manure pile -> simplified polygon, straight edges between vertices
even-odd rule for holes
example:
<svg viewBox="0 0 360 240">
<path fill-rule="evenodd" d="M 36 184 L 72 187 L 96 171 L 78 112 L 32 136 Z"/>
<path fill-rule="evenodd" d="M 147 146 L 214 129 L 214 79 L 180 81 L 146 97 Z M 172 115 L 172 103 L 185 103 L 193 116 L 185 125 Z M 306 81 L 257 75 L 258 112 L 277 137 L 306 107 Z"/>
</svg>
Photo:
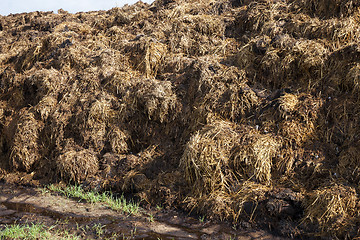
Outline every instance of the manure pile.
<svg viewBox="0 0 360 240">
<path fill-rule="evenodd" d="M 230 221 L 239 226 L 265 226 L 283 236 L 294 237 L 304 236 L 313 237 L 347 238 L 360 237 L 360 184 L 360 2 L 349 0 L 263 0 L 259 1 L 243 0 L 158 0 L 150 5 L 140 2 L 133 5 L 104 11 L 70 14 L 62 10 L 57 13 L 47 12 L 34 12 L 0 17 L 0 173 L 3 180 L 37 185 L 61 181 L 80 184 L 100 191 L 109 189 L 138 196 L 144 203 L 175 207 L 217 220 Z"/>
</svg>

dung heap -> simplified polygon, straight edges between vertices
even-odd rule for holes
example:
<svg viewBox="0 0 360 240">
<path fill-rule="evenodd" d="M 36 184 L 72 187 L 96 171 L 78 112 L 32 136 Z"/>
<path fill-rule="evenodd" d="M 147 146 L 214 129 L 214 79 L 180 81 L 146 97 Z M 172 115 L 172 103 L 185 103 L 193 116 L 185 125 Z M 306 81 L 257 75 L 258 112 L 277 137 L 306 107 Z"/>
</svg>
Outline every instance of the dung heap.
<svg viewBox="0 0 360 240">
<path fill-rule="evenodd" d="M 230 221 L 235 225 L 242 226 L 244 222 L 267 227 L 281 235 L 291 237 L 360 238 L 360 207 L 359 203 L 360 183 L 360 5 L 359 1 L 319 0 L 262 0 L 258 1 L 244 0 L 158 0 L 150 5 L 141 2 L 105 11 L 70 14 L 65 11 L 24 13 L 0 17 L 0 171 L 2 180 L 37 185 L 61 181 L 80 184 L 99 191 L 108 189 L 137 196 L 145 204 L 159 204 L 188 211 L 217 220 Z"/>
</svg>

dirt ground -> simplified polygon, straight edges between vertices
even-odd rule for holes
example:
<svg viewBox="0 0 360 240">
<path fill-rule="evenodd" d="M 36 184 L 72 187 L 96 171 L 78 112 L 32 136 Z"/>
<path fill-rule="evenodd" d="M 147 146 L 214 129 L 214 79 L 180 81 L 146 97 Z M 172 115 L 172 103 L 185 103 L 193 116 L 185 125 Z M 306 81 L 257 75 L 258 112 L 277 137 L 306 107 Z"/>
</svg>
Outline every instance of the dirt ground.
<svg viewBox="0 0 360 240">
<path fill-rule="evenodd" d="M 276 239 L 280 240 L 285 238 L 277 237 L 265 231 L 249 229 L 236 230 L 229 225 L 222 223 L 215 223 L 207 221 L 202 222 L 193 217 L 187 216 L 183 213 L 167 210 L 144 210 L 136 216 L 117 212 L 99 203 L 94 204 L 81 202 L 61 196 L 55 193 L 51 193 L 42 191 L 38 188 L 25 187 L 0 183 L 0 229 L 6 225 L 15 223 L 20 224 L 43 223 L 48 227 L 55 226 L 59 229 L 64 229 L 77 236 L 81 237 L 81 239 L 102 239 L 106 238 L 113 239 L 222 239 L 239 239 L 243 240 L 258 239 Z M 99 236 L 93 227 L 101 223 L 103 232 Z M 149 221 L 148 214 L 150 213 L 154 216 L 154 220 Z"/>
</svg>

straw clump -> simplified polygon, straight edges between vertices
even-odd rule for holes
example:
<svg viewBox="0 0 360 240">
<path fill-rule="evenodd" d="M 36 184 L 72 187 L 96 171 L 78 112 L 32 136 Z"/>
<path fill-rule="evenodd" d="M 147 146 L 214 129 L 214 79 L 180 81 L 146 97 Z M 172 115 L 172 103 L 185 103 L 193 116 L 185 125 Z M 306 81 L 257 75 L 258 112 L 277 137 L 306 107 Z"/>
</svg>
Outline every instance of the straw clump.
<svg viewBox="0 0 360 240">
<path fill-rule="evenodd" d="M 191 186 L 194 194 L 199 197 L 200 203 L 195 205 L 201 209 L 206 205 L 214 206 L 210 200 L 207 204 L 204 199 L 210 196 L 221 195 L 230 196 L 238 194 L 236 189 L 242 188 L 244 180 L 252 180 L 266 185 L 270 182 L 271 178 L 272 159 L 275 155 L 280 145 L 278 141 L 271 136 L 257 133 L 256 130 L 242 126 L 237 126 L 231 123 L 222 121 L 217 121 L 205 127 L 191 138 L 186 147 L 181 160 L 181 164 L 185 170 L 185 177 Z M 225 197 L 231 206 L 233 197 Z M 233 213 L 231 217 L 238 218 Z M 244 194 L 244 198 L 250 197 Z M 239 207 L 237 211 L 242 211 Z M 217 209 L 215 212 L 220 213 Z"/>
<path fill-rule="evenodd" d="M 135 87 L 137 90 L 136 94 L 137 102 L 144 106 L 145 109 L 149 118 L 158 121 L 162 123 L 167 122 L 172 120 L 176 117 L 176 113 L 178 109 L 178 100 L 172 89 L 173 88 L 171 82 L 167 81 L 157 82 L 159 81 L 153 80 L 150 81 L 146 80 Z"/>
<path fill-rule="evenodd" d="M 99 168 L 98 164 L 98 160 L 95 154 L 90 150 L 84 149 L 79 151 L 75 150 L 70 150 L 63 153 L 59 155 L 56 161 L 57 168 L 61 176 L 62 177 L 73 182 L 78 183 L 96 174 Z"/>
<path fill-rule="evenodd" d="M 210 193 L 211 194 L 194 197 L 188 196 L 185 200 L 189 209 L 194 209 L 195 207 L 200 214 L 205 214 L 209 217 L 215 219 L 228 220 L 236 222 L 240 219 L 246 216 L 246 218 L 251 218 L 251 212 L 246 212 L 244 208 L 246 204 L 255 205 L 264 200 L 266 194 L 271 188 L 262 184 L 255 183 L 251 181 L 245 181 L 240 184 L 237 192 L 230 193 L 225 191 L 218 190 Z"/>
<path fill-rule="evenodd" d="M 359 11 L 359 4 L 357 1 L 349 0 L 344 1 L 334 0 L 323 0 L 319 1 L 311 0 L 297 0 L 291 1 L 295 6 L 299 8 L 303 11 L 309 14 L 314 15 L 320 18 L 342 17 L 346 17 L 354 14 Z"/>
<path fill-rule="evenodd" d="M 321 234 L 326 234 L 330 232 L 333 236 L 344 238 L 352 224 L 356 213 L 354 211 L 357 200 L 357 195 L 355 189 L 351 187 L 337 184 L 334 184 L 327 187 L 323 187 L 316 190 L 312 193 L 310 197 L 305 203 L 305 212 L 304 221 L 316 222 L 320 226 Z"/>
<path fill-rule="evenodd" d="M 13 137 L 11 148 L 11 153 L 10 158 L 11 164 L 15 169 L 19 169 L 27 171 L 31 170 L 32 166 L 41 158 L 40 152 L 39 139 L 39 133 L 41 129 L 41 124 L 34 118 L 34 114 L 23 108 L 22 115 L 19 119 L 16 126 L 16 130 Z"/>
<path fill-rule="evenodd" d="M 360 160 L 359 155 L 359 151 L 357 147 L 358 143 L 354 143 L 353 146 L 350 146 L 346 149 L 342 151 L 340 155 L 338 164 L 337 166 L 339 173 L 351 182 L 355 184 L 358 184 L 360 180 L 360 171 L 359 166 Z"/>
<path fill-rule="evenodd" d="M 114 153 L 121 154 L 128 152 L 129 148 L 128 144 L 127 143 L 128 139 L 128 135 L 123 131 L 119 128 L 113 128 L 109 134 L 109 139 L 111 148 Z"/>
<path fill-rule="evenodd" d="M 137 68 L 147 77 L 156 76 L 157 72 L 161 67 L 167 51 L 167 47 L 156 39 L 150 38 L 140 37 L 140 40 L 130 45 L 129 49 L 128 51 L 133 55 L 132 60 Z"/>
</svg>

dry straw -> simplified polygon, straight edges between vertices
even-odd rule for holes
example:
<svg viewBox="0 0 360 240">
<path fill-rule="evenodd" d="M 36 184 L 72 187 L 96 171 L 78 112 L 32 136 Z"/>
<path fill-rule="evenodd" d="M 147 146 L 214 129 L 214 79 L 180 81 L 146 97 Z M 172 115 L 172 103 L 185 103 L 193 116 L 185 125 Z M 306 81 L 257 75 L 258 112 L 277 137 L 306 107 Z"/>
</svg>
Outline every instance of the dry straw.
<svg viewBox="0 0 360 240">
<path fill-rule="evenodd" d="M 346 231 L 353 223 L 354 212 L 357 201 L 357 195 L 355 189 L 351 187 L 338 184 L 333 184 L 329 186 L 320 188 L 316 190 L 311 194 L 309 199 L 304 203 L 305 213 L 303 221 L 309 220 L 318 223 L 322 234 L 326 234 L 330 233 L 333 235 L 341 238 L 346 236 Z"/>
<path fill-rule="evenodd" d="M 33 113 L 28 111 L 27 109 L 23 109 L 17 123 L 16 130 L 12 141 L 11 148 L 10 161 L 13 168 L 20 170 L 30 171 L 33 165 L 38 162 L 41 157 L 40 153 L 39 138 L 39 133 L 43 125 L 35 119 Z"/>
<path fill-rule="evenodd" d="M 350 0 L 340 1 L 342 0 L 319 0 L 321 1 L 313 0 L 293 0 L 292 3 L 295 7 L 313 16 L 316 16 L 320 18 L 343 17 L 349 16 L 354 14 L 358 12 L 360 4 L 356 1 Z"/>
<path fill-rule="evenodd" d="M 96 174 L 99 168 L 98 164 L 98 160 L 94 152 L 90 150 L 84 149 L 79 151 L 75 150 L 70 150 L 66 151 L 58 156 L 56 160 L 56 164 L 59 174 L 60 172 L 61 177 L 65 179 L 76 183 L 80 183 L 88 177 L 90 177 Z"/>
<path fill-rule="evenodd" d="M 167 47 L 163 44 L 157 40 L 152 38 L 141 37 L 139 41 L 132 43 L 128 46 L 130 52 L 132 56 L 132 60 L 136 66 L 134 67 L 143 73 L 147 78 L 156 76 L 158 71 L 162 65 L 167 52 Z"/>
<path fill-rule="evenodd" d="M 111 130 L 108 136 L 111 148 L 114 153 L 121 154 L 126 153 L 129 149 L 127 142 L 129 137 L 128 136 L 125 132 L 120 129 L 121 128 L 116 127 Z"/>
<path fill-rule="evenodd" d="M 176 94 L 174 94 L 173 89 L 171 82 L 167 81 L 149 80 L 145 80 L 138 84 L 135 89 L 136 93 L 137 102 L 143 105 L 149 119 L 155 120 L 161 122 L 168 122 L 174 119 L 176 115 L 178 105 L 178 100 Z"/>
<path fill-rule="evenodd" d="M 259 134 L 255 129 L 243 126 L 237 126 L 233 123 L 222 121 L 216 121 L 209 125 L 205 126 L 202 130 L 192 136 L 186 147 L 181 160 L 181 165 L 185 171 L 185 178 L 189 183 L 195 197 L 191 197 L 187 200 L 189 205 L 195 205 L 200 210 L 206 206 L 211 208 L 215 208 L 212 213 L 227 218 L 231 215 L 231 217 L 237 219 L 242 209 L 242 203 L 234 209 L 230 206 L 238 204 L 234 202 L 236 197 L 245 201 L 253 198 L 253 192 L 249 192 L 236 189 L 244 189 L 245 185 L 244 180 L 253 180 L 265 184 L 265 185 L 258 184 L 261 188 L 265 189 L 266 185 L 270 183 L 271 178 L 272 160 L 280 146 L 279 142 L 270 135 Z M 214 204 L 218 200 L 224 204 L 224 207 Z M 225 209 L 229 207 L 231 208 L 222 213 L 220 209 Z M 199 203 L 194 203 L 194 201 L 199 201 Z M 211 212 L 209 209 L 205 212 Z M 209 201 L 205 200 L 210 197 Z M 236 211 L 231 213 L 228 211 Z"/>
<path fill-rule="evenodd" d="M 360 178 L 360 170 L 359 166 L 360 162 L 360 154 L 358 146 L 358 143 L 353 143 L 352 145 L 347 148 L 347 149 L 342 151 L 339 157 L 339 161 L 337 167 L 339 173 L 351 182 L 357 185 L 359 184 Z"/>
</svg>

